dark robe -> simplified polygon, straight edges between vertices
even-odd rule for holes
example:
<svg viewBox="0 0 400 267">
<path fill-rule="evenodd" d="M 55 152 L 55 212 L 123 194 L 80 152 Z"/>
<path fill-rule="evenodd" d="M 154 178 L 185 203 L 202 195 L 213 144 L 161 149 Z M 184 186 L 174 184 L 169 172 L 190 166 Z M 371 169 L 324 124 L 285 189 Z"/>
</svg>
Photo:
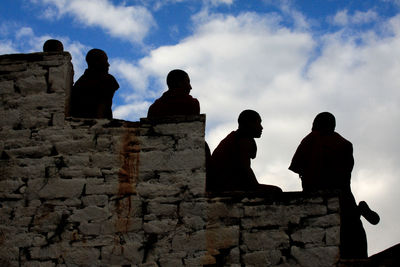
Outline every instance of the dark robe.
<svg viewBox="0 0 400 267">
<path fill-rule="evenodd" d="M 336 132 L 330 133 L 322 133 L 318 131 L 313 131 L 303 139 L 296 151 L 294 155 L 289 169 L 296 173 L 298 173 L 302 181 L 303 192 L 315 192 L 321 190 L 339 190 L 339 197 L 341 212 L 341 242 L 340 249 L 342 258 L 367 258 L 367 243 L 365 231 L 362 224 L 359 211 L 350 187 L 351 172 L 354 164 L 352 144 Z"/>
<path fill-rule="evenodd" d="M 168 90 L 158 99 L 149 107 L 148 113 L 147 117 L 156 117 L 178 115 L 196 115 L 200 114 L 200 108 L 199 101 L 195 98 L 190 95 Z"/>
<path fill-rule="evenodd" d="M 71 114 L 73 117 L 90 118 L 103 118 L 112 119 L 112 99 L 116 90 L 119 88 L 119 84 L 113 76 L 107 73 L 100 73 L 87 69 L 86 69 L 84 74 L 76 81 L 72 89 L 71 96 Z"/>
<path fill-rule="evenodd" d="M 209 178 L 207 182 L 207 191 L 241 191 L 256 190 L 259 184 L 251 168 L 251 159 L 256 158 L 257 147 L 254 139 L 252 138 L 241 136 L 238 131 L 232 131 L 226 138 L 222 140 L 212 154 L 210 162 L 210 169 Z"/>
</svg>

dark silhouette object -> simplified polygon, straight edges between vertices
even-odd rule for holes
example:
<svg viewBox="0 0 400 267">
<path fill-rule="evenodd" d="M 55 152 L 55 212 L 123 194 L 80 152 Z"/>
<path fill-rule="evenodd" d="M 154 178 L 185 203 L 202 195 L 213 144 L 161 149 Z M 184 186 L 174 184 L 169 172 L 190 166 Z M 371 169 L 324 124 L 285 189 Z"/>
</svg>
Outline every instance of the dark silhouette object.
<svg viewBox="0 0 400 267">
<path fill-rule="evenodd" d="M 43 46 L 43 52 L 63 52 L 64 50 L 64 48 L 62 42 L 58 40 L 54 39 L 50 39 L 46 41 Z"/>
<path fill-rule="evenodd" d="M 350 142 L 334 131 L 336 125 L 335 118 L 330 112 L 324 112 L 317 115 L 313 123 L 312 132 L 305 137 L 301 142 L 294 155 L 289 169 L 299 174 L 304 192 L 314 192 L 322 190 L 338 190 L 341 210 L 341 257 L 345 259 L 367 258 L 367 245 L 366 234 L 359 216 L 364 213 L 373 223 L 379 222 L 379 216 L 374 212 L 369 209 L 368 205 L 364 202 L 358 207 L 352 194 L 350 185 L 351 173 L 354 164 L 353 153 L 353 148 Z"/>
<path fill-rule="evenodd" d="M 88 66 L 83 75 L 77 80 L 72 89 L 71 96 L 71 114 L 73 117 L 90 118 L 103 118 L 112 119 L 112 99 L 116 90 L 119 88 L 119 84 L 113 76 L 108 73 L 109 67 L 108 58 L 105 52 L 99 49 L 92 49 L 86 54 L 86 59 Z"/>
<path fill-rule="evenodd" d="M 251 167 L 251 159 L 256 158 L 257 147 L 254 138 L 259 138 L 262 133 L 261 117 L 256 111 L 250 110 L 245 110 L 239 114 L 238 122 L 239 126 L 237 130 L 232 132 L 224 139 L 220 143 L 214 151 L 211 157 L 210 164 L 210 171 L 208 176 L 206 185 L 207 191 L 213 192 L 232 191 L 259 191 L 275 193 L 282 192 L 280 188 L 275 186 L 259 184 Z"/>
<path fill-rule="evenodd" d="M 369 267 L 386 266 L 384 267 L 396 267 L 400 266 L 400 244 L 397 244 L 383 251 L 369 257 L 367 262 L 362 265 L 362 266 Z"/>
<path fill-rule="evenodd" d="M 166 116 L 179 115 L 196 115 L 200 114 L 200 108 L 199 101 L 190 95 L 191 86 L 189 77 L 187 73 L 182 70 L 177 69 L 170 71 L 166 79 L 168 87 L 168 91 L 167 91 L 149 107 L 148 114 L 149 118 Z"/>
<path fill-rule="evenodd" d="M 370 223 L 374 225 L 378 224 L 380 220 L 380 218 L 378 214 L 375 211 L 371 210 L 365 201 L 360 201 L 358 205 L 359 211 L 362 216 Z"/>
</svg>

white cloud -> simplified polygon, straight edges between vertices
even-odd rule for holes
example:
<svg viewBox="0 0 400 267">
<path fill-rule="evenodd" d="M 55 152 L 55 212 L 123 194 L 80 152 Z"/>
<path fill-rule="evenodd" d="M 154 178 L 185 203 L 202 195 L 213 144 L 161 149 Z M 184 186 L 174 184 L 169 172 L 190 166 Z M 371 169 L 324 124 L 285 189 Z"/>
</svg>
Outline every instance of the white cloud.
<svg viewBox="0 0 400 267">
<path fill-rule="evenodd" d="M 141 6 L 114 5 L 108 0 L 71 0 L 67 1 L 63 0 L 41 0 L 41 4 L 48 5 L 43 15 L 48 18 L 61 17 L 68 14 L 74 17 L 77 21 L 85 26 L 96 26 L 101 28 L 114 37 L 116 37 L 136 43 L 141 43 L 148 33 L 151 27 L 155 26 L 155 22 L 153 17 L 147 9 Z"/>
<path fill-rule="evenodd" d="M 374 11 L 373 10 L 369 10 L 365 12 L 357 11 L 355 11 L 353 15 L 348 14 L 348 10 L 343 10 L 339 11 L 329 20 L 335 25 L 342 26 L 353 25 L 357 25 L 369 23 L 375 21 L 379 18 L 378 14 Z"/>
<path fill-rule="evenodd" d="M 384 23 L 387 31 L 386 38 L 370 32 L 366 33 L 360 32 L 354 36 L 343 36 L 341 31 L 323 36 L 318 48 L 322 53 L 313 61 L 309 62 L 317 45 L 311 33 L 303 30 L 291 30 L 279 25 L 279 17 L 245 12 L 238 16 L 207 15 L 203 13 L 194 34 L 175 45 L 157 48 L 123 74 L 129 76 L 134 89 L 130 94 L 144 97 L 148 93 L 160 92 L 165 88 L 162 82 L 169 70 L 176 68 L 183 68 L 189 73 L 193 87 L 192 95 L 200 100 L 201 111 L 207 114 L 207 140 L 212 150 L 224 136 L 236 128 L 236 119 L 241 110 L 249 108 L 259 111 L 263 119 L 264 133 L 258 141 L 258 157 L 251 163 L 260 182 L 278 185 L 285 190 L 301 190 L 300 181 L 296 175 L 287 170 L 292 156 L 301 139 L 309 133 L 314 116 L 321 111 L 331 111 L 337 117 L 337 131 L 353 142 L 356 164 L 353 172 L 352 187 L 357 200 L 366 200 L 379 212 L 390 213 L 390 218 L 383 219 L 384 229 L 394 229 L 400 215 L 395 205 L 400 199 L 397 193 L 400 183 L 398 179 L 400 151 L 397 139 L 400 134 L 400 108 L 398 104 L 400 100 L 400 61 L 400 16 Z M 380 239 L 378 243 L 370 242 L 370 253 L 378 252 L 400 238 L 398 230 L 382 231 L 381 226 L 372 228 L 367 225 L 369 240 Z M 152 78 L 161 81 L 155 84 L 148 83 Z M 137 109 L 145 114 L 143 106 L 138 104 Z M 120 115 L 126 114 L 125 107 L 118 111 Z M 363 42 L 359 46 L 355 40 L 361 38 Z M 352 16 L 351 21 L 362 21 L 357 19 Z"/>
<path fill-rule="evenodd" d="M 0 40 L 0 53 L 1 55 L 6 54 L 11 54 L 16 53 L 18 52 L 11 40 Z"/>
<path fill-rule="evenodd" d="M 32 28 L 28 27 L 23 27 L 19 29 L 16 33 L 16 37 L 17 39 L 25 37 L 32 37 L 34 34 Z"/>
<path fill-rule="evenodd" d="M 230 5 L 233 4 L 234 1 L 232 0 L 207 0 L 210 1 L 212 5 L 217 6 L 222 4 L 226 5 Z"/>
<path fill-rule="evenodd" d="M 143 114 L 147 114 L 148 106 L 152 103 L 145 101 L 140 101 L 138 102 L 134 102 L 130 104 L 125 105 L 121 105 L 113 109 L 113 117 L 118 118 L 128 118 L 132 116 L 136 116 L 136 114 Z M 144 116 L 141 117 L 145 117 L 145 115 Z"/>
<path fill-rule="evenodd" d="M 152 7 L 153 10 L 158 10 L 169 5 L 178 3 L 187 2 L 191 2 L 197 4 L 196 1 L 188 0 L 141 0 L 142 4 L 147 6 Z M 202 8 L 215 7 L 222 5 L 232 5 L 234 2 L 234 0 L 200 0 L 202 1 L 198 1 L 202 6 Z"/>
</svg>

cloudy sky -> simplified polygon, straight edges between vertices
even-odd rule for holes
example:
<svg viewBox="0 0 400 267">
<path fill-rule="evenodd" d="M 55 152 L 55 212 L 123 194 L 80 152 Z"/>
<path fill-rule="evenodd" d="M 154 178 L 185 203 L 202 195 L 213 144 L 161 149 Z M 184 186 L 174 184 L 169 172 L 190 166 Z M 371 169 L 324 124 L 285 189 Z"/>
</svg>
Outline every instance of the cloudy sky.
<svg viewBox="0 0 400 267">
<path fill-rule="evenodd" d="M 66 50 L 72 54 L 76 81 L 86 68 L 84 57 L 90 48 L 100 48 L 107 52 L 111 64 L 110 73 L 116 77 L 120 85 L 113 102 L 114 117 L 135 121 L 146 116 L 148 107 L 166 89 L 165 78 L 170 69 L 181 68 L 189 73 L 193 89 L 191 94 L 199 99 L 202 113 L 207 114 L 206 139 L 213 150 L 222 138 L 237 127 L 236 118 L 243 109 L 254 109 L 262 115 L 264 129 L 263 136 L 257 140 L 258 156 L 251 164 L 260 182 L 277 185 L 285 191 L 301 191 L 300 181 L 296 175 L 287 170 L 296 147 L 304 136 L 309 133 L 314 116 L 322 111 L 329 111 L 336 115 L 338 132 L 353 143 L 355 162 L 352 178 L 352 189 L 357 201 L 364 200 L 381 215 L 381 223 L 373 227 L 363 220 L 368 236 L 370 255 L 400 242 L 399 220 L 400 186 L 400 147 L 398 139 L 400 130 L 400 0 L 334 0 L 316 1 L 264 0 L 249 1 L 233 0 L 2 0 L 0 4 L 0 54 L 40 52 L 45 39 L 54 38 L 62 41 Z"/>
</svg>

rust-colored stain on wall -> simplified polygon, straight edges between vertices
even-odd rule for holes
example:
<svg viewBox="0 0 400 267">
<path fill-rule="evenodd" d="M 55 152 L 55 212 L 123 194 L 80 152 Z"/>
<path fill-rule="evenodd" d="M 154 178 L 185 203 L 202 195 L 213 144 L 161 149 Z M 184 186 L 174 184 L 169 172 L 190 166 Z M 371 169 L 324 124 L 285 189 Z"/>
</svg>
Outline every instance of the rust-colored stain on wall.
<svg viewBox="0 0 400 267">
<path fill-rule="evenodd" d="M 123 137 L 121 150 L 119 155 L 122 165 L 118 173 L 118 199 L 116 203 L 117 218 L 116 225 L 117 230 L 121 232 L 127 232 L 131 223 L 131 219 L 130 218 L 132 211 L 131 199 L 132 195 L 136 194 L 136 185 L 138 180 L 140 156 L 140 143 L 136 135 L 136 130 L 128 129 Z"/>
</svg>

